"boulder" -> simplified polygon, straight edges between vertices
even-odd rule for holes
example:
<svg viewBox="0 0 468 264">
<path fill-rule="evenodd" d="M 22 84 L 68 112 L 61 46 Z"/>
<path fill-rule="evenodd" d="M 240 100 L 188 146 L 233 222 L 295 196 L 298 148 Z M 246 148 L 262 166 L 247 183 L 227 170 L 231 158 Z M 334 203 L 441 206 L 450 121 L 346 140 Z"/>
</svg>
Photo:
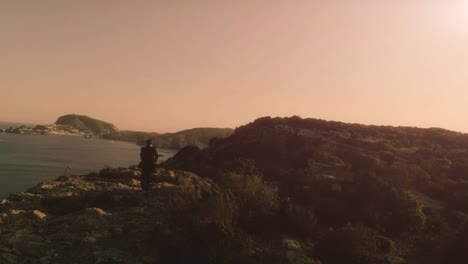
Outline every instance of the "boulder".
<svg viewBox="0 0 468 264">
<path fill-rule="evenodd" d="M 47 215 L 42 212 L 38 210 L 34 210 L 31 212 L 31 216 L 33 219 L 40 220 L 45 220 L 47 217 Z"/>
</svg>

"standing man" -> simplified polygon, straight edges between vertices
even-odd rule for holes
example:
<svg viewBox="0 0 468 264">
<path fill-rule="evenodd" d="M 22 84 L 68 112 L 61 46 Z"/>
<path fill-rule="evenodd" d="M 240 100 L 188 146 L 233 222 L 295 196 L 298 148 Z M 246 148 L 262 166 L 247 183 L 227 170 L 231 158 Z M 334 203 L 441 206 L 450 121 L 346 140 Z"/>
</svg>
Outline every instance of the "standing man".
<svg viewBox="0 0 468 264">
<path fill-rule="evenodd" d="M 146 147 L 142 147 L 141 150 L 140 155 L 141 161 L 139 165 L 142 171 L 141 174 L 141 186 L 142 190 L 147 191 L 148 191 L 149 187 L 149 183 L 151 174 L 154 172 L 156 166 L 157 158 L 158 160 L 158 155 L 157 151 L 155 147 L 153 147 L 153 143 L 151 139 L 146 140 Z"/>
</svg>

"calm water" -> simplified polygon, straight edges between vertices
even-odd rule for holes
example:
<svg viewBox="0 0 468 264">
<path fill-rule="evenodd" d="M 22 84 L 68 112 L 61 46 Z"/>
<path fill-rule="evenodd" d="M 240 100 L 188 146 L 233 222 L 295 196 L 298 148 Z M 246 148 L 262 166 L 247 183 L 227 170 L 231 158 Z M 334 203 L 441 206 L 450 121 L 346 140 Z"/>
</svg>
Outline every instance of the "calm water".
<svg viewBox="0 0 468 264">
<path fill-rule="evenodd" d="M 5 197 L 10 193 L 25 190 L 44 180 L 57 178 L 59 176 L 63 175 L 67 166 L 71 167 L 70 174 L 85 174 L 91 171 L 98 171 L 106 166 L 117 167 L 126 167 L 138 164 L 139 160 L 139 147 L 134 144 L 124 142 L 93 139 L 85 139 L 80 137 L 64 136 L 43 136 L 19 135 L 0 133 L 0 199 Z M 158 152 L 163 155 L 159 161 L 163 161 L 175 154 L 176 150 L 164 149 L 158 149 Z M 4 124 L 0 124 L 0 128 L 4 128 Z"/>
</svg>

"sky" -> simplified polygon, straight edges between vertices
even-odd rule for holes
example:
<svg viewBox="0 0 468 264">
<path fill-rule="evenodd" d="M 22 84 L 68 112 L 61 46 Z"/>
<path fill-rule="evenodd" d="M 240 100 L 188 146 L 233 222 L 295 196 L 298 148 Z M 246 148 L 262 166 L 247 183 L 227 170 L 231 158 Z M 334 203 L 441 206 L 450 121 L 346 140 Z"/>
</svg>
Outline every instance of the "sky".
<svg viewBox="0 0 468 264">
<path fill-rule="evenodd" d="M 226 1 L 220 0 L 128 1 L 85 0 L 81 1 L 45 0 L 0 1 L 0 120 L 44 124 L 54 123 L 57 117 L 66 114 L 82 114 L 113 123 L 120 129 L 163 132 L 170 132 L 196 127 L 237 127 L 263 116 L 298 116 L 365 124 L 445 128 L 468 133 L 468 0 L 276 0 Z"/>
</svg>

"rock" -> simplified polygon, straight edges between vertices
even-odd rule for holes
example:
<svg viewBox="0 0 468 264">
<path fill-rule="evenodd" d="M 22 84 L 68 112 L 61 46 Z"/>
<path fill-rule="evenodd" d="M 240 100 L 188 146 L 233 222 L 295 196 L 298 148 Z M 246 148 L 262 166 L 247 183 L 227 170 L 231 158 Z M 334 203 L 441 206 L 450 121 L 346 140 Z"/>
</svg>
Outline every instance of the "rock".
<svg viewBox="0 0 468 264">
<path fill-rule="evenodd" d="M 23 210 L 19 210 L 13 209 L 15 210 L 10 210 L 9 213 L 10 216 L 17 216 L 25 213 L 25 211 Z"/>
<path fill-rule="evenodd" d="M 95 243 L 97 242 L 97 238 L 96 238 L 92 236 L 85 236 L 87 237 L 83 238 L 82 242 L 85 243 Z"/>
<path fill-rule="evenodd" d="M 153 183 L 149 192 L 141 192 L 138 179 L 130 178 L 139 174 L 129 169 L 110 169 L 103 175 L 68 176 L 44 182 L 25 192 L 12 195 L 0 204 L 0 249 L 9 247 L 10 251 L 0 250 L 0 263 L 51 263 L 64 264 L 73 259 L 74 263 L 155 263 L 159 261 L 160 247 L 164 247 L 166 239 L 177 242 L 187 232 L 201 228 L 214 229 L 227 234 L 233 230 L 237 212 L 237 208 L 231 193 L 222 189 L 211 180 L 202 178 L 188 172 L 158 170 L 158 174 L 164 181 Z M 159 236 L 163 236 L 162 241 L 158 240 Z"/>
<path fill-rule="evenodd" d="M 26 192 L 20 192 L 18 193 L 14 193 L 9 195 L 8 197 L 8 201 L 10 202 L 27 201 L 32 201 L 36 199 L 40 198 L 40 195 L 30 193 Z"/>
<path fill-rule="evenodd" d="M 60 184 L 59 182 L 47 181 L 45 182 L 44 182 L 40 184 L 39 184 L 38 188 L 42 189 L 43 190 L 50 190 L 56 187 Z M 60 178 L 61 181 L 64 181 L 62 180 L 64 179 Z"/>
<path fill-rule="evenodd" d="M 177 181 L 176 175 L 174 171 L 168 171 L 161 169 L 157 169 L 152 175 L 152 180 L 155 182 L 159 182 L 176 183 Z"/>
<path fill-rule="evenodd" d="M 283 244 L 286 249 L 293 250 L 301 250 L 301 245 L 299 241 L 292 239 L 288 238 L 284 238 L 283 240 Z"/>
<path fill-rule="evenodd" d="M 47 216 L 47 215 L 42 212 L 38 210 L 33 210 L 32 213 L 31 212 L 33 218 L 39 220 L 45 220 Z"/>
<path fill-rule="evenodd" d="M 131 180 L 127 182 L 127 184 L 133 187 L 140 187 L 141 185 L 140 180 L 132 179 Z"/>
<path fill-rule="evenodd" d="M 2 218 L 5 223 L 13 223 L 21 221 L 25 219 L 24 216 L 25 216 L 27 212 L 23 210 L 13 209 L 12 209 L 5 215 L 0 216 L 0 218 Z"/>
<path fill-rule="evenodd" d="M 27 211 L 36 209 L 41 207 L 41 196 L 39 195 L 26 192 L 19 192 L 21 193 L 9 194 L 8 199 L 4 200 L 0 203 L 0 211 L 1 211 L 5 212 L 10 210 L 11 209 L 23 210 Z"/>
<path fill-rule="evenodd" d="M 319 264 L 321 263 L 317 261 L 310 258 L 304 251 L 300 242 L 296 240 L 289 238 L 285 237 L 282 242 L 285 249 L 285 255 L 288 262 L 288 263 L 293 264 Z"/>
<path fill-rule="evenodd" d="M 98 217 L 102 217 L 111 215 L 111 214 L 106 212 L 102 209 L 98 208 L 88 208 L 86 209 L 85 210 L 86 214 L 90 216 Z"/>
<path fill-rule="evenodd" d="M 7 217 L 8 219 L 8 214 L 6 213 L 0 213 L 0 224 L 5 223 L 6 223 Z"/>
</svg>

